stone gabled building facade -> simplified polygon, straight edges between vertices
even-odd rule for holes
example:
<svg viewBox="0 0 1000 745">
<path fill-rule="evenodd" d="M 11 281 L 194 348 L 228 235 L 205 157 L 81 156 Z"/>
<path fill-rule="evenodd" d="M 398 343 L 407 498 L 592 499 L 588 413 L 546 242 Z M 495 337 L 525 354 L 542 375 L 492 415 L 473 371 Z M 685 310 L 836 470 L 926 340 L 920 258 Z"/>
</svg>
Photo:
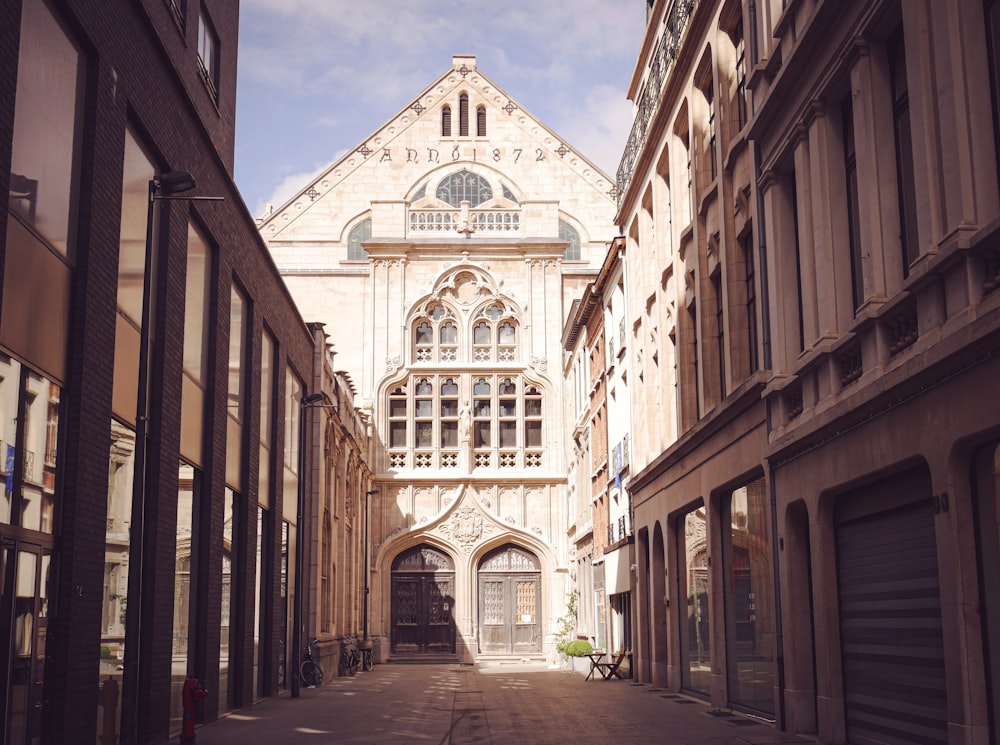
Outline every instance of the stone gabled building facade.
<svg viewBox="0 0 1000 745">
<path fill-rule="evenodd" d="M 260 229 L 304 316 L 324 322 L 339 361 L 358 387 L 358 404 L 369 408 L 376 438 L 370 543 L 372 569 L 368 626 L 382 656 L 439 653 L 470 659 L 480 655 L 543 655 L 551 652 L 553 623 L 565 610 L 569 556 L 565 499 L 567 466 L 562 442 L 566 430 L 561 362 L 561 332 L 573 301 L 598 270 L 613 232 L 614 181 L 520 106 L 477 68 L 474 55 L 455 55 L 450 68 L 389 121 L 317 177 L 286 205 L 262 218 Z"/>
</svg>

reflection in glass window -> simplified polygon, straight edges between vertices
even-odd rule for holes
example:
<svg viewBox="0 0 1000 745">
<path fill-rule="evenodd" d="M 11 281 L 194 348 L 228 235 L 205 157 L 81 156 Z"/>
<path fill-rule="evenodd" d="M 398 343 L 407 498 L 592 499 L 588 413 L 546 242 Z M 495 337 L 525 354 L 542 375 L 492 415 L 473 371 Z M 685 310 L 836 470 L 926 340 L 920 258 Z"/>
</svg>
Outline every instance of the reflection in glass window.
<svg viewBox="0 0 1000 745">
<path fill-rule="evenodd" d="M 235 609 L 235 585 L 234 562 L 236 554 L 235 532 L 234 528 L 237 511 L 237 502 L 239 495 L 227 486 L 224 492 L 224 502 L 223 506 L 224 518 L 222 536 L 222 560 L 220 584 L 221 590 L 221 598 L 218 703 L 220 712 L 232 710 L 234 704 L 232 686 L 233 663 L 230 653 L 231 647 L 235 653 L 237 648 L 231 646 L 231 634 L 233 613 Z"/>
<path fill-rule="evenodd" d="M 261 670 L 267 668 L 265 655 L 270 647 L 264 635 L 271 629 L 271 623 L 264 619 L 262 612 L 262 600 L 267 594 L 272 586 L 270 580 L 271 573 L 267 566 L 266 557 L 271 556 L 268 544 L 270 535 L 269 527 L 268 511 L 259 506 L 256 510 L 256 534 L 257 538 L 254 567 L 257 580 L 255 587 L 253 635 L 254 644 L 253 665 L 253 697 L 258 698 L 269 692 L 270 686 L 261 674 Z"/>
<path fill-rule="evenodd" d="M 25 529 L 47 533 L 53 533 L 57 497 L 56 478 L 61 388 L 48 379 L 24 367 L 8 356 L 0 353 L 0 466 L 4 483 L 3 497 L 0 501 L 0 523 L 19 525 Z M 19 433 L 18 422 L 23 422 Z"/>
<path fill-rule="evenodd" d="M 727 599 L 726 603 L 728 658 L 733 661 L 729 668 L 730 697 L 732 701 L 759 711 L 774 713 L 773 686 L 774 625 L 773 620 L 771 552 L 768 537 L 767 498 L 764 479 L 760 478 L 733 491 L 728 506 L 730 529 L 726 544 Z"/>
<path fill-rule="evenodd" d="M 192 608 L 191 597 L 192 541 L 195 513 L 195 491 L 201 475 L 190 465 L 180 461 L 178 473 L 177 517 L 175 532 L 175 569 L 172 648 L 173 666 L 172 664 L 171 732 L 179 731 L 182 723 L 183 703 L 181 694 L 184 681 L 191 671 L 188 667 L 190 616 Z"/>
<path fill-rule="evenodd" d="M 24 0 L 22 8 L 10 174 L 9 209 L 60 255 L 72 257 L 71 237 L 80 150 L 79 103 L 83 72 L 80 53 L 43 0 Z"/>
<path fill-rule="evenodd" d="M 127 129 L 125 138 L 118 276 L 118 309 L 137 329 L 141 329 L 143 284 L 145 269 L 146 225 L 149 194 L 149 182 L 155 175 L 153 164 L 131 131 Z"/>
<path fill-rule="evenodd" d="M 275 424 L 273 420 L 274 404 L 274 369 L 275 365 L 274 354 L 275 345 L 272 336 L 264 329 L 261 336 L 260 410 L 259 445 L 259 466 L 257 502 L 264 507 L 271 505 L 272 479 L 271 449 Z"/>
<path fill-rule="evenodd" d="M 99 686 L 106 686 L 109 679 L 119 691 L 122 678 L 122 666 L 125 655 L 125 621 L 128 596 L 130 553 L 130 531 L 132 508 L 135 438 L 134 431 L 112 419 L 110 425 L 111 429 L 104 559 L 99 676 L 95 683 Z"/>
<path fill-rule="evenodd" d="M 238 422 L 243 423 L 243 405 L 242 384 L 245 352 L 245 336 L 247 304 L 242 294 L 235 286 L 231 291 L 229 352 L 229 374 L 227 410 L 230 416 Z"/>
<path fill-rule="evenodd" d="M 21 365 L 9 356 L 0 354 L 0 446 L 2 450 L 0 455 L 4 481 L 4 495 L 0 503 L 0 523 L 11 524 L 13 515 L 16 425 L 18 418 L 18 405 L 20 398 Z"/>
<path fill-rule="evenodd" d="M 679 526 L 678 546 L 681 571 L 679 577 L 682 602 L 680 609 L 681 654 L 682 662 L 681 666 L 682 686 L 708 695 L 710 691 L 711 677 L 709 590 L 707 519 L 704 507 L 698 507 L 685 515 Z"/>
<path fill-rule="evenodd" d="M 184 373 L 200 387 L 204 388 L 207 365 L 205 350 L 207 342 L 207 325 L 206 301 L 209 295 L 209 250 L 206 242 L 199 229 L 193 224 L 189 224 L 188 235 L 184 333 Z"/>
<path fill-rule="evenodd" d="M 284 455 L 284 465 L 286 469 L 286 474 L 284 495 L 286 499 L 295 499 L 297 487 L 299 444 L 298 445 L 299 417 L 301 413 L 301 399 L 304 386 L 289 366 L 286 370 L 285 383 L 285 416 L 284 439 L 285 444 Z"/>
<path fill-rule="evenodd" d="M 231 290 L 228 378 L 226 461 L 226 483 L 238 490 L 242 488 L 242 468 L 244 447 L 243 436 L 245 429 L 243 424 L 245 404 L 243 392 L 246 348 L 245 337 L 248 320 L 247 316 L 248 304 L 241 292 L 234 285 Z"/>
</svg>

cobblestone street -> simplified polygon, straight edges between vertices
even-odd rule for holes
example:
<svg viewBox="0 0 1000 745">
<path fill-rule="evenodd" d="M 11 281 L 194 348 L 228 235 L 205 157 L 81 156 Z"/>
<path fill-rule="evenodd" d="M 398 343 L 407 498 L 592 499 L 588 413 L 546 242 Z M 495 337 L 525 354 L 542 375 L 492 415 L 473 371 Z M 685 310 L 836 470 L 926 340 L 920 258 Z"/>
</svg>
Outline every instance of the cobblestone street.
<svg viewBox="0 0 1000 745">
<path fill-rule="evenodd" d="M 809 742 L 742 715 L 711 710 L 704 702 L 626 680 L 585 680 L 583 675 L 565 670 L 549 670 L 543 664 L 439 665 L 387 664 L 352 678 L 334 678 L 318 689 L 302 689 L 299 700 L 285 696 L 267 701 L 196 730 L 199 745 L 325 745 L 336 743 L 383 745 L 422 742 L 438 745 L 465 745 L 521 743 L 529 745 L 622 745 L 645 743 L 727 745 L 780 745 Z"/>
</svg>

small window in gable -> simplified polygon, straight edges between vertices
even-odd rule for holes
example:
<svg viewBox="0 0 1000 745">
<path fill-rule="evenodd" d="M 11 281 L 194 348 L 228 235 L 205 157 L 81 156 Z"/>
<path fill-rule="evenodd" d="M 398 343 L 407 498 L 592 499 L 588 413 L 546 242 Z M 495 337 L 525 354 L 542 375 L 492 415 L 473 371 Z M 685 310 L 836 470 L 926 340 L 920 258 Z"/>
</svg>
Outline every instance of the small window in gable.
<svg viewBox="0 0 1000 745">
<path fill-rule="evenodd" d="M 563 259 L 569 261 L 581 261 L 580 238 L 578 231 L 566 221 L 559 219 L 559 238 L 569 242 L 569 246 L 566 248 Z"/>
<path fill-rule="evenodd" d="M 469 135 L 469 102 L 468 95 L 463 93 L 459 98 L 459 136 L 466 137 Z"/>
<path fill-rule="evenodd" d="M 442 107 L 441 120 L 441 137 L 451 137 L 451 110 L 450 106 L 446 105 Z"/>
<path fill-rule="evenodd" d="M 486 110 L 484 106 L 479 106 L 477 109 L 477 137 L 486 137 Z"/>
<path fill-rule="evenodd" d="M 371 238 L 372 222 L 371 217 L 357 224 L 351 231 L 349 235 L 348 246 L 348 254 L 347 259 L 350 261 L 364 261 L 368 259 L 368 251 L 362 246 L 363 242 Z"/>
</svg>

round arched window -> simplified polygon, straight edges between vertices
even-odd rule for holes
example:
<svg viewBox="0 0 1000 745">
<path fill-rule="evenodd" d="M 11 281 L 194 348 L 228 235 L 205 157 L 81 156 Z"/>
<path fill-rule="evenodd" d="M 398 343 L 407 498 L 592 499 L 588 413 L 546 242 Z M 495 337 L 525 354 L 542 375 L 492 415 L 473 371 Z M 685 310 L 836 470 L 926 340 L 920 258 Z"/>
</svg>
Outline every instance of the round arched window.
<svg viewBox="0 0 1000 745">
<path fill-rule="evenodd" d="M 462 201 L 467 200 L 475 207 L 493 198 L 492 188 L 488 181 L 479 175 L 467 170 L 462 170 L 445 178 L 437 187 L 436 197 L 454 207 L 459 207 Z"/>
</svg>

